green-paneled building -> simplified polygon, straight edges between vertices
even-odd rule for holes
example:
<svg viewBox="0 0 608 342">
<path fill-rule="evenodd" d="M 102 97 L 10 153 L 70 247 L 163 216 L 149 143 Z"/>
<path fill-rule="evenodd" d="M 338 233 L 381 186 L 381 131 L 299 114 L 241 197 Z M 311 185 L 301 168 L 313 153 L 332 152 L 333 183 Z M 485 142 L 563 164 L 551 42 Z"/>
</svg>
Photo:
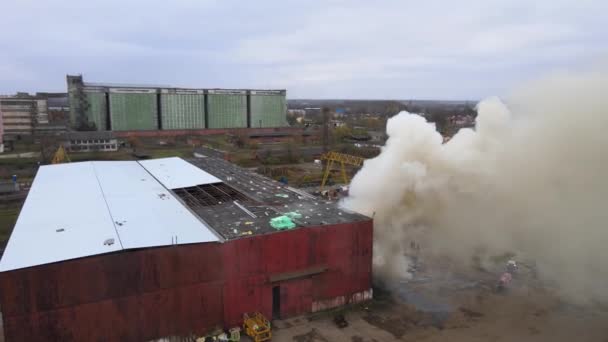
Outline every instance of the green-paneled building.
<svg viewBox="0 0 608 342">
<path fill-rule="evenodd" d="M 158 125 L 157 93 L 153 90 L 139 89 L 130 90 L 119 89 L 111 88 L 109 95 L 109 101 L 111 129 L 115 131 L 146 130 L 158 130 Z"/>
<path fill-rule="evenodd" d="M 156 86 L 115 84 L 84 83 L 81 75 L 75 76 L 68 75 L 67 78 L 71 125 L 75 130 L 101 130 L 127 131 L 150 130 L 189 130 L 212 129 L 283 127 L 288 126 L 286 119 L 286 90 L 206 89 L 196 89 L 176 88 L 162 85 Z"/>
<path fill-rule="evenodd" d="M 85 96 L 86 100 L 84 109 L 86 116 L 91 122 L 95 124 L 96 130 L 106 130 L 106 121 L 107 105 L 106 96 L 104 93 L 96 92 L 85 92 Z"/>
<path fill-rule="evenodd" d="M 288 126 L 286 119 L 287 104 L 286 101 L 285 92 L 281 91 L 266 91 L 250 90 L 250 112 L 251 122 L 250 127 L 284 127 Z"/>
<path fill-rule="evenodd" d="M 247 115 L 248 111 L 247 100 L 247 92 L 243 90 L 237 90 L 233 91 L 229 90 L 209 90 L 207 95 L 209 112 L 208 119 L 208 128 L 244 128 L 248 127 L 247 122 Z"/>
<path fill-rule="evenodd" d="M 203 90 L 175 90 L 163 89 L 160 96 L 161 106 L 161 129 L 169 130 L 174 129 L 202 129 L 206 128 L 205 121 L 206 110 L 205 109 L 205 94 Z"/>
</svg>

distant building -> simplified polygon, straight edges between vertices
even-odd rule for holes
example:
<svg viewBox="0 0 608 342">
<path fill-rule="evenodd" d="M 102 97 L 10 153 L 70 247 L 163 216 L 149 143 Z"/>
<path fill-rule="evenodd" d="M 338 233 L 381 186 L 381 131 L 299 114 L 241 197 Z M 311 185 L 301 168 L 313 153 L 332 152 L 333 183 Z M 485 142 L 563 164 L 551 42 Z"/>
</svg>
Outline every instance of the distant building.
<svg viewBox="0 0 608 342">
<path fill-rule="evenodd" d="M 309 117 L 313 117 L 321 115 L 321 113 L 322 109 L 319 107 L 308 107 L 304 109 L 305 113 L 305 116 Z"/>
<path fill-rule="evenodd" d="M 103 152 L 118 151 L 118 140 L 113 136 L 112 132 L 97 132 L 93 131 L 91 132 L 71 132 L 67 134 L 63 146 L 70 152 L 88 152 L 99 151 Z"/>
<path fill-rule="evenodd" d="M 6 194 L 16 192 L 20 190 L 19 184 L 15 181 L 0 181 L 0 194 Z"/>
<path fill-rule="evenodd" d="M 302 116 L 306 114 L 306 111 L 303 109 L 289 109 L 288 112 L 288 114 L 296 116 Z"/>
<path fill-rule="evenodd" d="M 85 83 L 81 75 L 74 76 L 68 75 L 67 80 L 71 127 L 77 130 L 118 131 L 185 130 L 245 128 L 287 127 L 286 90 L 213 89 L 193 89 L 179 88 L 163 85 L 145 85 L 98 83 Z"/>
<path fill-rule="evenodd" d="M 371 137 L 371 141 L 373 142 L 384 143 L 387 139 L 388 138 L 387 134 L 383 131 L 368 131 L 367 134 Z"/>
<path fill-rule="evenodd" d="M 331 126 L 337 128 L 337 127 L 341 127 L 346 126 L 346 123 L 344 121 L 338 120 L 331 120 L 330 122 Z"/>
<path fill-rule="evenodd" d="M 2 114 L 2 129 L 5 136 L 13 139 L 38 133 L 58 132 L 62 132 L 66 130 L 66 121 L 61 121 L 57 122 L 49 114 L 49 101 L 57 103 L 57 98 L 49 98 L 47 93 L 41 93 L 34 95 L 30 95 L 26 93 L 18 93 L 17 95 L 0 97 L 0 111 Z M 67 102 L 64 102 L 62 111 L 67 111 Z M 66 94 L 63 94 L 64 99 Z"/>
<path fill-rule="evenodd" d="M 33 132 L 34 121 L 38 111 L 38 102 L 32 98 L 23 98 L 15 96 L 9 96 L 0 98 L 0 111 L 2 115 L 3 134 L 9 136 L 31 135 Z M 46 111 L 46 105 L 43 105 L 43 111 Z"/>
<path fill-rule="evenodd" d="M 46 103 L 46 115 L 42 118 L 38 122 L 34 129 L 36 133 L 45 134 L 43 133 L 52 134 L 56 134 L 67 131 L 69 124 L 69 105 L 67 95 L 66 93 L 37 93 L 36 97 L 40 99 L 45 99 Z"/>
<path fill-rule="evenodd" d="M 347 111 L 343 108 L 336 108 L 335 110 L 334 117 L 341 118 L 345 116 L 346 112 Z"/>
</svg>

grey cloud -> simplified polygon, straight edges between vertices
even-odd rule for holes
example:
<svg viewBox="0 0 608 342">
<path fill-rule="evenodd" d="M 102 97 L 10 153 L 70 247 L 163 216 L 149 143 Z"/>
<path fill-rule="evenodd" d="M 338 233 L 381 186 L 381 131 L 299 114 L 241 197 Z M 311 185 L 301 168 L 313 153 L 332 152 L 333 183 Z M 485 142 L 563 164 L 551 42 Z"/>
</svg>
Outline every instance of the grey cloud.
<svg viewBox="0 0 608 342">
<path fill-rule="evenodd" d="M 0 39 L 0 93 L 11 93 L 15 91 L 63 91 L 65 73 L 80 72 L 93 81 L 169 84 L 180 86 L 255 87 L 287 88 L 289 97 L 407 98 L 479 98 L 491 92 L 504 92 L 512 85 L 555 69 L 583 66 L 605 55 L 608 48 L 608 35 L 602 21 L 608 7 L 603 0 L 564 1 L 466 1 L 456 2 L 434 1 L 292 1 L 256 1 L 183 0 L 170 2 L 152 1 L 12 1 L 3 6 L 4 15 L 0 28 L 5 33 Z"/>
</svg>

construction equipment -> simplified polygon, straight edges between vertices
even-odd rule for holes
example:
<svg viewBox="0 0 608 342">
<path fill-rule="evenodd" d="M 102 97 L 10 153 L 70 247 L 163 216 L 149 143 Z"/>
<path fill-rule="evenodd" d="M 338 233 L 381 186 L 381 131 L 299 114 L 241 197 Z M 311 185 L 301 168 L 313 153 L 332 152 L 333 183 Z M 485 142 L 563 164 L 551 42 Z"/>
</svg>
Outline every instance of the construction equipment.
<svg viewBox="0 0 608 342">
<path fill-rule="evenodd" d="M 70 161 L 69 157 L 62 144 L 57 150 L 54 155 L 51 161 L 52 164 L 58 164 L 67 162 L 71 162 Z"/>
<path fill-rule="evenodd" d="M 256 312 L 251 315 L 246 313 L 243 315 L 244 319 L 243 327 L 246 334 L 252 338 L 254 342 L 268 341 L 272 338 L 270 322 L 259 312 Z"/>
<path fill-rule="evenodd" d="M 350 165 L 358 167 L 362 166 L 365 159 L 361 157 L 340 153 L 331 151 L 327 153 L 322 156 L 322 159 L 327 161 L 325 170 L 320 189 L 322 191 L 327 181 L 334 162 L 340 163 L 341 172 L 343 179 L 344 184 L 348 184 L 348 178 L 346 172 L 345 165 Z"/>
</svg>

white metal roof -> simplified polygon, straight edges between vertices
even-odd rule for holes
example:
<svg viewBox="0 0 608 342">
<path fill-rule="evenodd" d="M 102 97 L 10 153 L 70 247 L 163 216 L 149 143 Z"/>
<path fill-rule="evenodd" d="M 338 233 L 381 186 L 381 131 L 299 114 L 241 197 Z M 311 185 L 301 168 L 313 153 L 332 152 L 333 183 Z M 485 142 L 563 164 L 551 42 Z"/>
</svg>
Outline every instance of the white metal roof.
<svg viewBox="0 0 608 342">
<path fill-rule="evenodd" d="M 169 245 L 175 243 L 183 244 L 213 241 L 217 241 L 217 237 L 195 216 L 164 187 L 136 162 L 125 161 L 95 162 L 94 167 L 116 228 L 124 249 Z"/>
<path fill-rule="evenodd" d="M 166 187 L 170 189 L 174 189 L 206 184 L 219 183 L 223 181 L 178 157 L 172 157 L 168 158 L 154 159 L 140 161 L 140 164 L 161 183 Z"/>
<path fill-rule="evenodd" d="M 0 272 L 127 249 L 179 244 L 219 241 L 216 235 L 136 161 L 104 161 L 100 162 L 84 162 L 45 166 L 40 167 L 17 221 L 0 263 Z M 112 239 L 112 244 L 103 243 Z"/>
<path fill-rule="evenodd" d="M 65 164 L 54 166 L 44 166 L 40 168 L 21 211 L 0 263 L 0 271 L 4 271 L 90 255 L 116 251 L 121 249 L 117 233 L 112 224 L 112 219 L 108 211 L 91 162 Z M 106 239 L 114 239 L 115 243 L 111 245 L 103 245 Z"/>
</svg>

